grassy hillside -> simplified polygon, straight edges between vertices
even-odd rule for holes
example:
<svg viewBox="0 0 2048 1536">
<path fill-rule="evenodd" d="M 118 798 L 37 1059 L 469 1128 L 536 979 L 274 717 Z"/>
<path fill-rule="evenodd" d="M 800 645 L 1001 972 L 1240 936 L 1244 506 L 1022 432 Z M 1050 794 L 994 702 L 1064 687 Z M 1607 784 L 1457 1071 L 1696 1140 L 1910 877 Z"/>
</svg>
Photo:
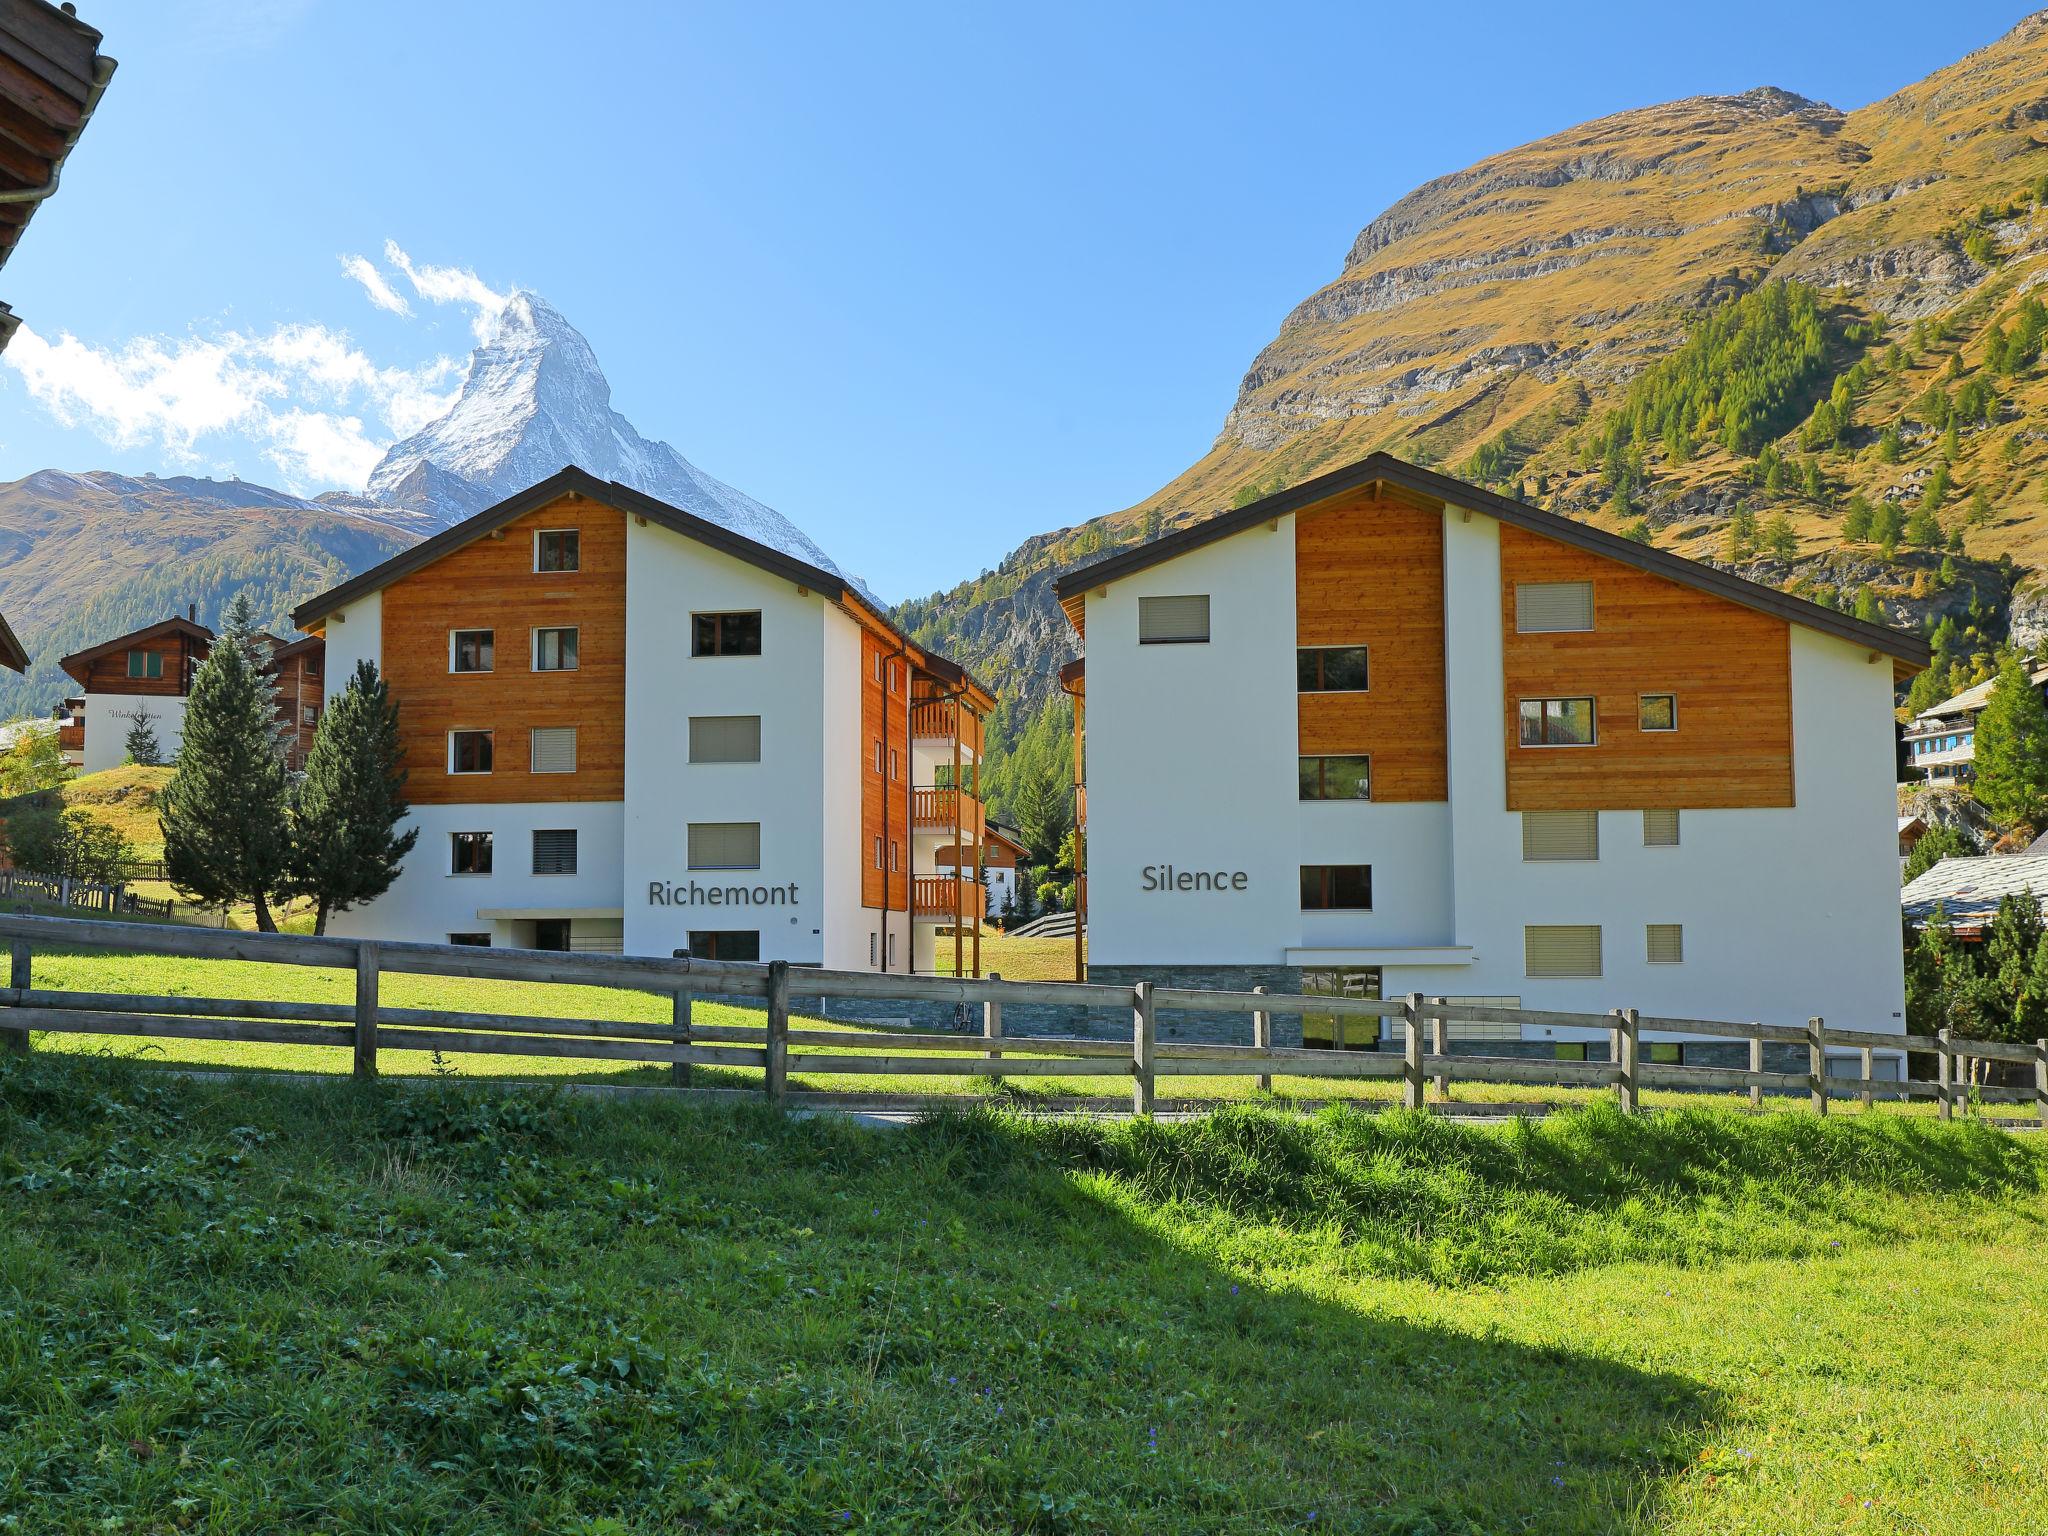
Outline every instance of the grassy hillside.
<svg viewBox="0 0 2048 1536">
<path fill-rule="evenodd" d="M 1463 1131 L 1404 1116 L 1291 1123 L 1248 1112 L 1175 1127 L 1031 1123 L 988 1112 L 889 1132 L 671 1105 L 267 1085 L 167 1086 L 116 1066 L 0 1063 L 0 1520 L 19 1530 L 565 1532 L 1431 1532 L 2013 1532 L 2037 1511 L 2048 1416 L 2024 1366 L 2048 1317 L 2039 1290 L 2042 1152 L 1993 1132 L 1924 1126 L 1588 1115 L 1537 1127 Z"/>
</svg>

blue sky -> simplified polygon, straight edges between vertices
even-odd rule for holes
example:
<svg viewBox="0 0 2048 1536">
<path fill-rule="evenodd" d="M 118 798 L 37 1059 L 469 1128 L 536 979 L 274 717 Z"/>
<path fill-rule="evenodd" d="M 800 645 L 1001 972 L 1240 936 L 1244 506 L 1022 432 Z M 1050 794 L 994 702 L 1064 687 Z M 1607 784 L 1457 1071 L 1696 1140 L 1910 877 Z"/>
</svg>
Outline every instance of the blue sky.
<svg viewBox="0 0 2048 1536">
<path fill-rule="evenodd" d="M 78 0 L 122 65 L 53 202 L 40 212 L 0 283 L 33 339 L 0 366 L 0 478 L 44 467 L 225 474 L 311 491 L 343 484 L 455 383 L 472 337 L 464 289 L 540 291 L 591 339 L 626 416 L 718 476 L 779 508 L 890 597 L 923 593 L 988 568 L 1023 537 L 1131 504 L 1206 451 L 1249 361 L 1293 304 L 1335 275 L 1358 228 L 1419 181 L 1599 114 L 1674 97 L 1775 84 L 1849 108 L 1879 97 L 2001 34 L 2021 9 L 1952 3 L 1509 6 L 917 6 L 386 4 L 371 0 Z M 368 257 L 410 313 L 378 308 L 342 264 Z M 389 240 L 423 270 L 415 287 L 385 253 Z"/>
</svg>

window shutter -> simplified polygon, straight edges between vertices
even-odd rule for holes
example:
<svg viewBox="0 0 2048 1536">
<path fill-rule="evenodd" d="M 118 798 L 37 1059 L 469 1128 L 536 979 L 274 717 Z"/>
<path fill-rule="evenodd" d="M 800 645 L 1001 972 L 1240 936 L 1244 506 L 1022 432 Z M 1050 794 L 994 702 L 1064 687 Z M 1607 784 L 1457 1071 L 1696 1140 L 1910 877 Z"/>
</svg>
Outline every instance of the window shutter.
<svg viewBox="0 0 2048 1536">
<path fill-rule="evenodd" d="M 1678 846 L 1680 841 L 1679 811 L 1675 809 L 1652 809 L 1643 811 L 1643 842 L 1645 847 L 1660 846 Z"/>
<path fill-rule="evenodd" d="M 1594 628 L 1592 582 L 1517 583 L 1515 589 L 1517 630 L 1524 633 L 1589 631 Z"/>
<path fill-rule="evenodd" d="M 1602 975 L 1601 930 L 1598 925 L 1532 925 L 1525 927 L 1525 972 L 1529 978 L 1596 978 Z"/>
<path fill-rule="evenodd" d="M 1649 962 L 1666 964 L 1681 963 L 1683 958 L 1682 924 L 1646 924 L 1647 958 Z"/>
<path fill-rule="evenodd" d="M 689 760 L 694 763 L 760 762 L 760 716 L 711 716 L 689 718 Z"/>
<path fill-rule="evenodd" d="M 1593 811 L 1541 811 L 1522 813 L 1522 852 L 1525 862 L 1598 859 L 1598 813 Z"/>
<path fill-rule="evenodd" d="M 1139 643 L 1207 642 L 1210 637 L 1210 597 L 1206 594 L 1178 596 L 1144 597 L 1139 598 Z"/>
<path fill-rule="evenodd" d="M 532 869 L 534 874 L 573 874 L 577 872 L 577 833 L 575 829 L 536 829 L 532 835 Z"/>
<path fill-rule="evenodd" d="M 531 771 L 535 773 L 573 773 L 576 768 L 576 727 L 536 727 L 531 730 Z"/>
<path fill-rule="evenodd" d="M 688 864 L 693 869 L 751 869 L 760 867 L 760 828 L 758 823 L 691 823 L 688 827 Z"/>
</svg>

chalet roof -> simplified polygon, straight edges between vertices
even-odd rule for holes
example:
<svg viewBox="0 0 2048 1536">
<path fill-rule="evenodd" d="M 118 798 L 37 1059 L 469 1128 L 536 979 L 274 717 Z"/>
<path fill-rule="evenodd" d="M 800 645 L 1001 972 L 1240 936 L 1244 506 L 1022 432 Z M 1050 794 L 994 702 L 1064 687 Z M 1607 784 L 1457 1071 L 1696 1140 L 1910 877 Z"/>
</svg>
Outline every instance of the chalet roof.
<svg viewBox="0 0 2048 1536">
<path fill-rule="evenodd" d="M 1055 579 L 1055 591 L 1077 633 L 1082 631 L 1081 602 L 1087 592 L 1263 523 L 1311 508 L 1340 494 L 1369 487 L 1388 487 L 1431 502 L 1467 508 L 1673 581 L 1894 657 L 1896 671 L 1915 673 L 1930 664 L 1930 647 L 1926 638 L 1857 618 L 1705 564 L 1629 540 L 1570 518 L 1422 468 L 1380 451 L 1356 462 L 1233 510 L 1222 512 L 1137 547 L 1071 569 Z"/>
<path fill-rule="evenodd" d="M 29 658 L 25 649 L 5 620 L 4 615 L 0 615 L 0 665 L 19 672 L 25 672 L 29 665 Z"/>
<path fill-rule="evenodd" d="M 1015 852 L 1028 858 L 1029 851 L 1020 830 L 991 818 L 984 821 L 985 835 L 991 840 L 1003 843 L 1008 846 Z"/>
<path fill-rule="evenodd" d="M 2037 899 L 2048 898 L 2048 853 L 2025 852 L 2019 854 L 1943 858 L 1901 890 L 1902 913 L 1916 925 L 1929 920 L 1939 905 L 1950 922 L 1959 926 L 1975 926 L 1994 914 L 2001 897 L 2032 890 Z"/>
<path fill-rule="evenodd" d="M 1953 715 L 1978 712 L 1987 706 L 1996 678 L 1992 677 L 1927 708 L 1914 717 L 1915 724 Z M 2048 666 L 2032 669 L 2030 679 L 2037 686 L 2048 684 Z"/>
<path fill-rule="evenodd" d="M 0 265 L 9 258 L 39 204 L 56 191 L 63 164 L 87 123 L 116 67 L 115 61 L 97 51 L 103 35 L 47 0 L 0 0 L 0 200 Z M 18 322 L 4 304 L 0 304 L 0 348 L 10 339 Z"/>
<path fill-rule="evenodd" d="M 169 635 L 180 634 L 190 640 L 210 645 L 213 631 L 179 615 L 158 623 L 127 633 L 60 659 L 59 666 L 83 687 L 88 686 L 91 665 L 102 657 Z"/>
<path fill-rule="evenodd" d="M 309 634 L 292 641 L 276 643 L 271 653 L 273 664 L 306 652 L 324 651 L 326 637 L 316 634 Z"/>
<path fill-rule="evenodd" d="M 650 521 L 823 596 L 899 642 L 917 665 L 972 693 L 984 707 L 992 707 L 995 695 L 958 664 L 909 640 L 875 602 L 843 577 L 615 481 L 605 481 L 572 465 L 297 606 L 290 615 L 297 628 L 311 630 L 339 609 L 471 543 L 562 496 L 575 494 Z"/>
</svg>

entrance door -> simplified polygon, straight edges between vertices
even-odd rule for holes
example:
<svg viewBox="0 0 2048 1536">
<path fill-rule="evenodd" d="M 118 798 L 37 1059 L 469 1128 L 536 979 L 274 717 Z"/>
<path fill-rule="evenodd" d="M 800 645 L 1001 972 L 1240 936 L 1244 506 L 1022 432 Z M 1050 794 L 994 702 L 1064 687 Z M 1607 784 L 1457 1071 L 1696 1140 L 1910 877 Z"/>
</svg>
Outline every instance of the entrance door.
<svg viewBox="0 0 2048 1536">
<path fill-rule="evenodd" d="M 566 952 L 570 950 L 570 920 L 565 918 L 550 919 L 536 919 L 534 923 L 534 948 L 538 950 Z"/>
</svg>

